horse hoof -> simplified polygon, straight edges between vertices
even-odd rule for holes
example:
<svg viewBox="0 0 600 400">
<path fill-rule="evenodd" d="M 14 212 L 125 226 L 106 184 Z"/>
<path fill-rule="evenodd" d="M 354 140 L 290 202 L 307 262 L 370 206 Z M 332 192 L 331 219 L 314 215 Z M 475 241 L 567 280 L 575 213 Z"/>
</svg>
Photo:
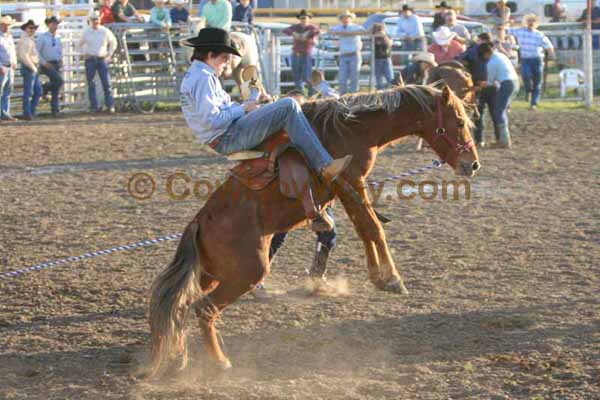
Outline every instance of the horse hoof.
<svg viewBox="0 0 600 400">
<path fill-rule="evenodd" d="M 402 281 L 394 279 L 394 280 L 388 282 L 383 286 L 382 290 L 389 292 L 403 294 L 407 294 L 409 293 L 404 284 Z"/>
<path fill-rule="evenodd" d="M 232 369 L 232 364 L 229 359 L 224 359 L 226 360 L 220 361 L 217 363 L 217 367 L 222 371 L 226 371 Z"/>
</svg>

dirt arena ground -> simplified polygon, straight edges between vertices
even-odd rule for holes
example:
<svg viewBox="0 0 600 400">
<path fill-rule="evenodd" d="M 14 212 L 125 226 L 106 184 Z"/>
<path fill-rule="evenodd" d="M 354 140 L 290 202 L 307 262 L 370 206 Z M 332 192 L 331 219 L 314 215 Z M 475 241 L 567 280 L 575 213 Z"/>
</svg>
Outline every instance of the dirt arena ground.
<svg viewBox="0 0 600 400">
<path fill-rule="evenodd" d="M 404 296 L 381 292 L 368 283 L 362 245 L 342 210 L 338 207 L 339 244 L 331 259 L 330 278 L 347 290 L 338 297 L 312 297 L 304 290 L 305 270 L 312 262 L 313 236 L 306 229 L 294 232 L 275 261 L 267 285 L 271 294 L 267 300 L 247 296 L 225 311 L 221 325 L 224 343 L 235 368 L 221 376 L 209 378 L 195 321 L 190 321 L 193 359 L 190 368 L 170 381 L 146 382 L 136 378 L 136 372 L 146 363 L 149 333 L 145 317 L 147 291 L 154 276 L 167 265 L 175 250 L 176 242 L 106 256 L 0 281 L 0 399 L 563 399 L 600 399 L 600 181 L 600 112 L 577 109 L 565 111 L 554 109 L 532 113 L 519 108 L 513 111 L 514 150 L 481 150 L 483 169 L 472 183 L 470 199 L 401 201 L 390 187 L 376 205 L 379 211 L 394 220 L 386 226 L 387 238 L 411 294 Z M 230 165 L 195 143 L 179 112 L 146 115 L 72 116 L 62 119 L 0 125 L 0 272 L 181 231 L 202 204 L 202 199 L 171 200 L 165 188 L 169 175 L 182 171 L 194 179 L 222 180 Z M 413 140 L 385 150 L 372 176 L 381 177 L 428 164 L 435 156 L 430 152 L 415 153 Z M 126 188 L 129 178 L 140 172 L 150 173 L 158 184 L 155 195 L 143 202 L 130 197 Z M 441 181 L 455 179 L 448 167 L 419 177 Z"/>
</svg>

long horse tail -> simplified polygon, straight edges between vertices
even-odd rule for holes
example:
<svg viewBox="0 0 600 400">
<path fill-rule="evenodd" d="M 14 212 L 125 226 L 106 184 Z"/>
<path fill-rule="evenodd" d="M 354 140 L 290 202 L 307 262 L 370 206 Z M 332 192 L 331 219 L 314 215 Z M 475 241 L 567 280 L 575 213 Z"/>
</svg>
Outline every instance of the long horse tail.
<svg viewBox="0 0 600 400">
<path fill-rule="evenodd" d="M 164 363 L 169 361 L 179 355 L 182 357 L 181 368 L 185 367 L 188 362 L 186 340 L 185 321 L 193 303 L 202 296 L 200 281 L 201 276 L 204 271 L 200 262 L 200 253 L 198 247 L 200 228 L 199 222 L 195 219 L 186 228 L 179 243 L 174 259 L 167 268 L 156 277 L 152 285 L 149 309 L 149 321 L 151 333 L 151 349 L 152 357 L 150 375 L 152 376 L 159 372 Z"/>
</svg>

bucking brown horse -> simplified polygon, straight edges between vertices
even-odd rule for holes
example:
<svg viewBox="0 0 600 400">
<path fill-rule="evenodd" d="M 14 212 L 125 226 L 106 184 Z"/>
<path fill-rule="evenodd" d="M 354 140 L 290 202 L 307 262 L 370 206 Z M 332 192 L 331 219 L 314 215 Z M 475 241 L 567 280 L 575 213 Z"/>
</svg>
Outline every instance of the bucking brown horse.
<svg viewBox="0 0 600 400">
<path fill-rule="evenodd" d="M 182 361 L 181 368 L 187 361 L 185 321 L 190 310 L 194 309 L 203 333 L 206 351 L 221 369 L 232 367 L 219 343 L 215 322 L 223 309 L 254 288 L 269 272 L 269 248 L 274 232 L 286 232 L 305 224 L 307 220 L 301 201 L 289 199 L 283 195 L 277 178 L 261 190 L 251 190 L 230 176 L 210 197 L 184 231 L 172 262 L 153 282 L 149 310 L 152 346 L 152 375 L 172 361 Z M 379 289 L 392 292 L 407 293 L 404 283 L 392 259 L 382 226 L 368 198 L 366 179 L 374 167 L 378 152 L 390 144 L 407 135 L 415 135 L 424 139 L 443 161 L 448 163 L 458 175 L 470 177 L 479 169 L 479 158 L 470 133 L 471 123 L 461 100 L 447 86 L 440 90 L 426 86 L 410 86 L 367 94 L 347 95 L 338 100 L 328 99 L 306 102 L 302 109 L 333 158 L 353 154 L 352 164 L 330 188 L 321 183 L 313 176 L 315 200 L 324 206 L 337 196 L 341 201 L 365 247 L 368 278 Z"/>
</svg>

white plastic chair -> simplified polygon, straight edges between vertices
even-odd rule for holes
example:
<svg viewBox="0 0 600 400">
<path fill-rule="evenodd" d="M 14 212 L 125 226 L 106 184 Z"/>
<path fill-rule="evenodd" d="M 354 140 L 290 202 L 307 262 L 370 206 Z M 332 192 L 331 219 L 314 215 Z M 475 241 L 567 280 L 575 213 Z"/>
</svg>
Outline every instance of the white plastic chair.
<svg viewBox="0 0 600 400">
<path fill-rule="evenodd" d="M 566 96 L 567 90 L 577 90 L 578 96 L 583 96 L 583 90 L 585 86 L 584 81 L 585 76 L 583 70 L 571 68 L 560 71 L 559 75 L 561 88 L 560 89 L 560 94 L 561 98 Z"/>
</svg>

